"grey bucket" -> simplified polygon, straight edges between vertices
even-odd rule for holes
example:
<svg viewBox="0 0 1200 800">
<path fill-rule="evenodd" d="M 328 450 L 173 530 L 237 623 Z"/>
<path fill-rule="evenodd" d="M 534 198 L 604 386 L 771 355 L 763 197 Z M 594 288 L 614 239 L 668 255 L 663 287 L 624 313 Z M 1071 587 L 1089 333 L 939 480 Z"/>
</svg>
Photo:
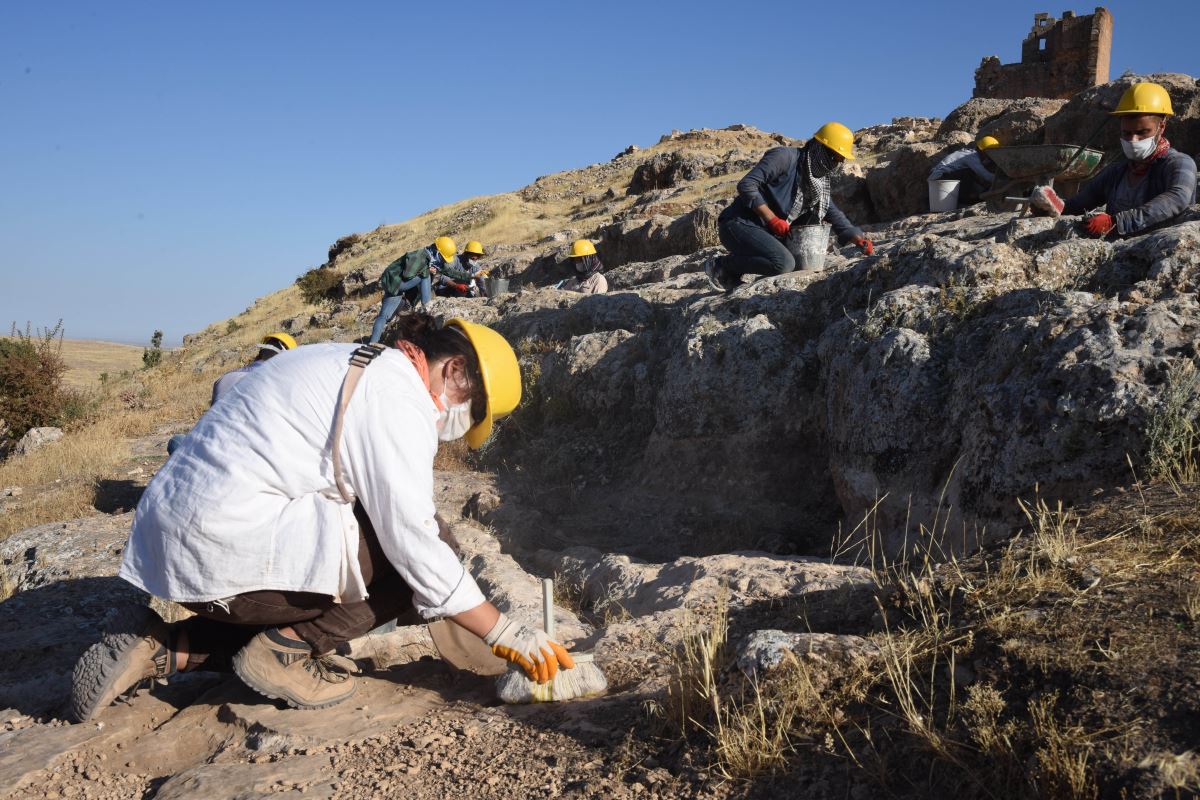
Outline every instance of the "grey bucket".
<svg viewBox="0 0 1200 800">
<path fill-rule="evenodd" d="M 831 225 L 825 224 L 819 225 L 792 226 L 789 238 L 789 248 L 792 252 L 796 260 L 796 270 L 823 270 L 828 248 Z"/>
<path fill-rule="evenodd" d="M 509 290 L 509 278 L 489 277 L 485 279 L 485 289 L 489 297 L 508 292 Z"/>
</svg>

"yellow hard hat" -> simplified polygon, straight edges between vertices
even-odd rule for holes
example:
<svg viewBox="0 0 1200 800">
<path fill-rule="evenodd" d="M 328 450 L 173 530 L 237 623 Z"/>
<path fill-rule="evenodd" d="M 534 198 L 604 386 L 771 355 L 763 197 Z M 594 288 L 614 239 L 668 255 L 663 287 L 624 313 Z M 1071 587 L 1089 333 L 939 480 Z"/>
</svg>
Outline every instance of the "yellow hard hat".
<svg viewBox="0 0 1200 800">
<path fill-rule="evenodd" d="M 457 252 L 456 244 L 452 238 L 448 236 L 439 236 L 434 243 L 436 248 L 445 261 L 449 262 L 454 259 Z"/>
<path fill-rule="evenodd" d="M 976 143 L 979 150 L 983 151 L 992 148 L 1001 146 L 998 139 L 990 135 L 984 135 L 979 138 Z"/>
<path fill-rule="evenodd" d="M 298 342 L 290 335 L 283 332 L 270 333 L 262 339 L 260 344 L 268 346 L 266 349 L 270 349 L 279 352 L 296 348 Z M 278 345 L 278 347 L 272 346 L 273 345 Z"/>
<path fill-rule="evenodd" d="M 853 149 L 854 137 L 849 128 L 839 122 L 829 122 L 820 127 L 812 137 L 847 160 L 855 160 Z"/>
<path fill-rule="evenodd" d="M 1174 113 L 1170 97 L 1166 90 L 1160 85 L 1147 82 L 1142 82 L 1135 84 L 1125 91 L 1121 98 L 1117 108 L 1111 115 L 1139 115 L 1150 114 L 1170 116 Z"/>
<path fill-rule="evenodd" d="M 468 338 L 475 350 L 486 396 L 486 412 L 483 420 L 469 429 L 464 438 L 471 449 L 479 449 L 491 434 L 494 420 L 506 416 L 516 408 L 521 399 L 521 376 L 516 354 L 504 337 L 491 328 L 458 318 L 447 320 L 446 325 L 456 327 Z"/>
<path fill-rule="evenodd" d="M 596 249 L 594 245 L 591 241 L 584 239 L 580 239 L 573 243 L 569 257 L 574 258 L 593 255 L 596 255 Z"/>
<path fill-rule="evenodd" d="M 468 242 L 463 251 L 465 253 L 475 254 L 481 256 L 485 256 L 483 245 L 478 241 L 473 240 Z"/>
</svg>

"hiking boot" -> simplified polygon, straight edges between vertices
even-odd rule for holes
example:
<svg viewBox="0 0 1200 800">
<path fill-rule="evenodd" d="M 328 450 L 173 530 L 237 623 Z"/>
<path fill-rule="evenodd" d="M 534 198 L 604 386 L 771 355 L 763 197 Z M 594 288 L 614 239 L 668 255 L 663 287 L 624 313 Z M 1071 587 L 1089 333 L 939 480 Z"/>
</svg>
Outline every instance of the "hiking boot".
<svg viewBox="0 0 1200 800">
<path fill-rule="evenodd" d="M 729 281 L 719 263 L 717 257 L 713 256 L 705 260 L 704 269 L 705 276 L 710 286 L 714 289 L 721 292 L 728 293 L 736 287 L 736 283 Z"/>
<path fill-rule="evenodd" d="M 340 703 L 354 694 L 356 687 L 353 677 L 336 662 L 327 656 L 313 656 L 307 643 L 288 638 L 273 628 L 258 634 L 235 655 L 233 663 L 235 673 L 251 688 L 269 698 L 284 700 L 288 705 L 298 708 L 322 708 Z"/>
<path fill-rule="evenodd" d="M 70 718 L 78 722 L 90 720 L 101 710 L 107 707 L 122 693 L 146 680 L 174 675 L 178 668 L 176 653 L 170 649 L 172 627 L 149 607 L 131 607 L 121 610 L 101 640 L 87 649 L 76 663 L 72 675 L 71 694 L 68 712 Z"/>
</svg>

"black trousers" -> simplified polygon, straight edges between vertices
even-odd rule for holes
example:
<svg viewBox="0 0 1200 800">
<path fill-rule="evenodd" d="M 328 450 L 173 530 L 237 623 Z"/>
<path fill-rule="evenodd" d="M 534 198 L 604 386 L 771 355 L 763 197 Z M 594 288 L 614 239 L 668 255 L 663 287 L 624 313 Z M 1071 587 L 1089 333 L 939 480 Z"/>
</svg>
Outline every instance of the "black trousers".
<svg viewBox="0 0 1200 800">
<path fill-rule="evenodd" d="M 189 666 L 203 658 L 197 669 L 213 671 L 231 671 L 233 657 L 254 635 L 267 628 L 289 626 L 318 654 L 330 653 L 340 644 L 362 635 L 412 609 L 412 590 L 395 570 L 383 552 L 374 529 L 361 504 L 356 504 L 354 512 L 360 528 L 359 566 L 370 597 L 364 601 L 337 604 L 329 595 L 291 591 L 259 591 L 242 594 L 221 602 L 183 603 L 184 607 L 198 615 L 181 622 L 181 628 L 188 635 Z M 448 533 L 439 517 L 444 539 Z"/>
</svg>

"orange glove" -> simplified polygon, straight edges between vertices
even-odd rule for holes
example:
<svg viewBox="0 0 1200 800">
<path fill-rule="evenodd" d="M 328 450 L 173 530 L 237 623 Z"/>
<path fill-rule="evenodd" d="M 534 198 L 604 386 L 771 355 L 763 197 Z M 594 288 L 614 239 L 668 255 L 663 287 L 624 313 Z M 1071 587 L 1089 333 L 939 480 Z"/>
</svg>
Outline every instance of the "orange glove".
<svg viewBox="0 0 1200 800">
<path fill-rule="evenodd" d="M 872 240 L 862 237 L 858 237 L 852 241 L 867 256 L 872 256 L 874 252 L 874 246 Z"/>
<path fill-rule="evenodd" d="M 778 217 L 774 217 L 766 222 L 766 226 L 771 233 L 780 238 L 787 236 L 790 230 L 790 225 L 785 219 Z"/>
<path fill-rule="evenodd" d="M 1096 237 L 1103 237 L 1110 233 L 1115 227 L 1115 222 L 1109 213 L 1098 213 L 1091 216 L 1084 221 L 1084 225 L 1087 233 L 1091 236 Z"/>
<path fill-rule="evenodd" d="M 520 667 L 533 680 L 540 684 L 546 683 L 556 675 L 560 667 L 571 670 L 575 665 L 573 659 L 562 645 L 549 639 L 545 632 L 514 621 L 501 612 L 497 622 L 484 638 L 494 654 Z"/>
</svg>

